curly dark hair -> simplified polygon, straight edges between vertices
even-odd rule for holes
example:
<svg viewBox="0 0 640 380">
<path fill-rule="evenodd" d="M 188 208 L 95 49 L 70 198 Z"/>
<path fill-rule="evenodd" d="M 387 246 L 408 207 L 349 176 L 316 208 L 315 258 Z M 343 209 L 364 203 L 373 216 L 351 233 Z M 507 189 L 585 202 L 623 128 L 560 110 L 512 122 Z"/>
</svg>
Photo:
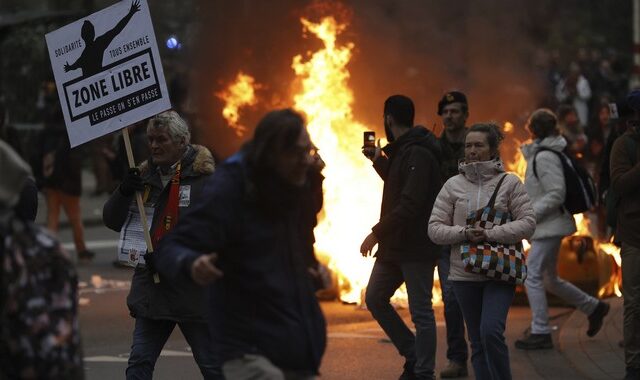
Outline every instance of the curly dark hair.
<svg viewBox="0 0 640 380">
<path fill-rule="evenodd" d="M 499 147 L 504 138 L 504 136 L 500 128 L 496 123 L 492 122 L 475 123 L 467 130 L 466 134 L 473 132 L 481 132 L 486 134 L 488 143 L 491 150 L 493 152 L 497 155 L 499 154 Z"/>
</svg>

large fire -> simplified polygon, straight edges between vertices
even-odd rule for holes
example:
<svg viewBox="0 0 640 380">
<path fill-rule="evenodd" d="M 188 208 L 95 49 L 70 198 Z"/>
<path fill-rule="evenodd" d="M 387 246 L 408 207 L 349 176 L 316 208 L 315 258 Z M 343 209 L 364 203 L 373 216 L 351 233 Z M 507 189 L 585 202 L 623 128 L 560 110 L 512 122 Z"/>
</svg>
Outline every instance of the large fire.
<svg viewBox="0 0 640 380">
<path fill-rule="evenodd" d="M 374 262 L 373 258 L 363 258 L 359 252 L 361 241 L 370 233 L 370 229 L 378 220 L 383 183 L 374 171 L 370 162 L 362 154 L 363 132 L 371 129 L 355 120 L 352 111 L 354 95 L 348 84 L 350 76 L 347 66 L 352 56 L 353 43 L 338 44 L 337 37 L 348 25 L 340 23 L 333 17 L 324 17 L 317 24 L 305 18 L 300 19 L 304 29 L 322 41 L 323 48 L 306 56 L 298 55 L 293 58 L 292 67 L 296 75 L 298 91 L 293 95 L 294 107 L 306 114 L 309 132 L 323 159 L 326 163 L 324 187 L 324 205 L 319 224 L 315 230 L 316 240 L 315 248 L 320 257 L 337 276 L 340 300 L 350 303 L 360 303 Z M 406 305 L 406 291 L 403 285 L 391 300 L 398 305 Z M 434 289 L 433 303 L 442 302 L 438 284 Z M 231 92 L 231 86 L 226 92 Z"/>
<path fill-rule="evenodd" d="M 240 108 L 247 106 L 251 106 L 257 104 L 257 98 L 255 92 L 260 87 L 252 76 L 239 72 L 233 83 L 230 84 L 227 89 L 217 93 L 215 95 L 226 103 L 222 112 L 230 127 L 232 127 L 238 137 L 242 137 L 247 129 L 244 125 L 240 124 Z"/>
</svg>

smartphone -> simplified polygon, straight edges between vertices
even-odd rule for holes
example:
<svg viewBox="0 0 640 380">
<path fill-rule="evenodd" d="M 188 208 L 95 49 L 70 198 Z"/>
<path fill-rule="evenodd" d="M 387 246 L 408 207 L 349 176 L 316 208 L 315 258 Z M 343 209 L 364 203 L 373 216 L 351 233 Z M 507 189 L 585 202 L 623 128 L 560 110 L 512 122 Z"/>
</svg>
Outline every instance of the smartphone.
<svg viewBox="0 0 640 380">
<path fill-rule="evenodd" d="M 364 138 L 363 145 L 365 148 L 370 147 L 375 148 L 375 132 L 373 131 L 365 131 L 363 137 Z"/>
</svg>

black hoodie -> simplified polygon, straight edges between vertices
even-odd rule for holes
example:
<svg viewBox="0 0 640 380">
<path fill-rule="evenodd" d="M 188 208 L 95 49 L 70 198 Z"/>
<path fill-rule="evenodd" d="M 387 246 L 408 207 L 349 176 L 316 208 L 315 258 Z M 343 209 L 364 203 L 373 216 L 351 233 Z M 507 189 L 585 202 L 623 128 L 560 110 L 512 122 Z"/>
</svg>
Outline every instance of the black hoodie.
<svg viewBox="0 0 640 380">
<path fill-rule="evenodd" d="M 414 261 L 435 260 L 439 255 L 439 248 L 428 238 L 427 227 L 429 218 L 436 198 L 442 185 L 438 159 L 440 152 L 436 137 L 429 131 L 421 127 L 414 127 L 399 138 L 382 149 L 387 157 L 381 157 L 374 162 L 374 167 L 384 182 L 380 221 L 372 229 L 379 241 L 379 248 L 376 257 L 381 260 L 396 261 Z"/>
</svg>

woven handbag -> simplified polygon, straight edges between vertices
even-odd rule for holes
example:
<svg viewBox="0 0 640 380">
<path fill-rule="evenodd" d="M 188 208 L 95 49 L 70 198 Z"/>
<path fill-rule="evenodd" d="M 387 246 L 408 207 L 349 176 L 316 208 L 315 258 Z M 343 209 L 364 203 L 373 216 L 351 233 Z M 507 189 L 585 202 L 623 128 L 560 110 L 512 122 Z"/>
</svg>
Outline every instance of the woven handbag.
<svg viewBox="0 0 640 380">
<path fill-rule="evenodd" d="M 461 256 L 465 271 L 485 275 L 490 278 L 499 280 L 518 285 L 523 284 L 527 275 L 527 268 L 522 243 L 512 244 L 505 244 L 498 242 L 491 242 L 473 243 L 467 242 L 461 245 Z M 498 192 L 507 174 L 505 174 L 498 183 L 488 203 L 484 208 L 470 212 L 467 218 L 467 226 L 487 229 L 513 221 L 511 215 L 508 211 L 496 210 L 494 206 Z"/>
</svg>

